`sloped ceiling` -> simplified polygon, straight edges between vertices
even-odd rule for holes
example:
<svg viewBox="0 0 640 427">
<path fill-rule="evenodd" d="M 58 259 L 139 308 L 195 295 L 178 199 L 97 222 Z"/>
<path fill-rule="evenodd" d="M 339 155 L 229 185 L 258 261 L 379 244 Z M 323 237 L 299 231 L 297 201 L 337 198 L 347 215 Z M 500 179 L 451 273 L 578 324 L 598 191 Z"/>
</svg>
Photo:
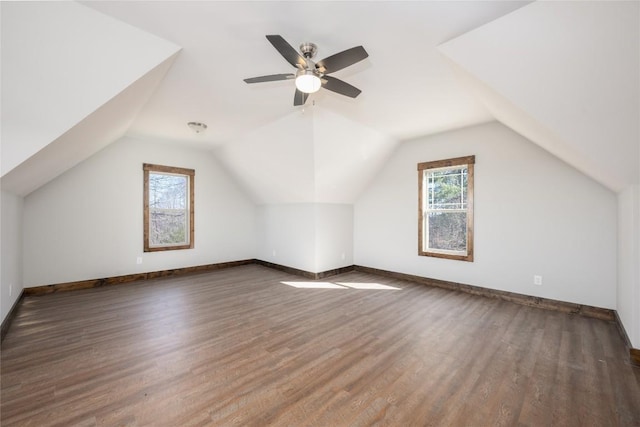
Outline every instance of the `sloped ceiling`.
<svg viewBox="0 0 640 427">
<path fill-rule="evenodd" d="M 281 34 L 294 48 L 310 40 L 318 45 L 317 60 L 357 45 L 363 45 L 370 55 L 368 59 L 334 74 L 364 91 L 354 100 L 326 91 L 312 95 L 308 101 L 398 139 L 402 139 L 491 120 L 491 116 L 457 81 L 437 49 L 438 45 L 525 5 L 525 2 L 363 2 L 287 1 L 283 2 L 149 1 L 142 2 L 92 1 L 83 4 L 179 45 L 183 50 L 164 82 L 131 127 L 131 133 L 213 145 L 229 143 L 242 134 L 273 122 L 292 113 L 294 86 L 292 81 L 249 85 L 243 82 L 244 78 L 268 74 L 287 73 L 294 70 L 264 37 L 268 34 Z M 193 119 L 210 125 L 205 135 L 194 136 L 184 125 Z"/>
<path fill-rule="evenodd" d="M 352 203 L 401 139 L 488 121 L 492 119 L 487 110 L 464 89 L 438 51 L 439 44 L 517 8 L 526 3 L 492 2 L 118 2 L 85 2 L 88 6 L 182 46 L 183 50 L 162 84 L 131 126 L 130 135 L 168 139 L 180 143 L 212 149 L 230 172 L 259 204 L 315 202 L 332 203 Z M 311 96 L 304 107 L 293 107 L 293 81 L 248 85 L 242 79 L 260 75 L 292 72 L 292 68 L 265 38 L 265 34 L 280 34 L 296 48 L 303 42 L 310 41 L 319 45 L 317 60 L 356 45 L 363 45 L 370 55 L 368 59 L 338 72 L 336 76 L 362 89 L 362 94 L 354 100 L 323 90 Z M 194 135 L 186 126 L 188 121 L 201 121 L 209 126 L 205 134 Z"/>
<path fill-rule="evenodd" d="M 312 201 L 315 188 L 313 133 L 312 128 L 313 114 L 300 114 L 296 111 L 273 122 L 247 134 L 232 144 L 225 145 L 216 150 L 218 157 L 232 172 L 257 203 L 291 203 Z"/>
<path fill-rule="evenodd" d="M 93 2 L 2 2 L 2 184 L 24 195 L 124 133 L 213 150 L 257 203 L 352 202 L 396 145 L 406 139 L 497 119 L 616 191 L 638 178 L 638 2 L 619 2 L 333 2 L 97 1 Z M 295 47 L 308 40 L 319 45 L 318 59 L 357 45 L 364 45 L 370 58 L 334 74 L 364 91 L 356 100 L 324 90 L 312 95 L 304 108 L 293 107 L 293 81 L 246 85 L 242 78 L 291 71 L 291 66 L 268 44 L 265 34 L 280 34 Z M 195 135 L 185 124 L 191 120 L 208 123 L 207 133 Z M 50 168 L 49 173 L 29 173 L 41 167 Z"/>
<path fill-rule="evenodd" d="M 3 2 L 1 6 L 2 32 L 2 188 L 24 195 L 83 160 L 124 134 L 140 109 L 155 89 L 174 59 L 180 47 L 73 2 Z"/>
<path fill-rule="evenodd" d="M 215 148 L 216 155 L 232 172 L 257 203 L 263 204 L 284 203 L 352 203 L 395 147 L 398 141 L 375 130 L 349 120 L 343 116 L 319 106 L 311 106 L 304 109 L 294 110 L 287 115 L 247 134 L 230 144 L 223 144 Z"/>
<path fill-rule="evenodd" d="M 497 119 L 615 191 L 620 191 L 629 185 L 639 182 L 640 158 L 640 3 L 636 2 L 536 2 L 443 44 L 439 49 L 456 64 L 460 76 L 466 81 Z"/>
<path fill-rule="evenodd" d="M 316 184 L 314 201 L 324 203 L 352 203 L 364 189 L 396 147 L 398 141 L 368 126 L 364 126 L 326 108 L 319 107 L 314 110 L 314 168 Z"/>
<path fill-rule="evenodd" d="M 27 195 L 49 181 L 92 155 L 125 134 L 143 103 L 151 95 L 166 73 L 174 59 L 173 55 L 126 88 L 57 138 L 29 157 L 2 177 L 2 189 L 21 195 Z M 3 148 L 14 141 L 10 139 L 3 139 Z"/>
</svg>

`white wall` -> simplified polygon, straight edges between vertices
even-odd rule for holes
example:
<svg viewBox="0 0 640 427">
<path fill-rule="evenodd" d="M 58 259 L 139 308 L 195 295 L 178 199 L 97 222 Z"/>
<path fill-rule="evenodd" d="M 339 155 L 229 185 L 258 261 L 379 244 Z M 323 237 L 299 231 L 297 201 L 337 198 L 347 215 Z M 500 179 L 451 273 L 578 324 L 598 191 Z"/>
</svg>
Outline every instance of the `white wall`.
<svg viewBox="0 0 640 427">
<path fill-rule="evenodd" d="M 351 205 L 333 204 L 304 203 L 295 204 L 261 205 L 258 209 L 258 259 L 315 273 L 351 265 L 353 264 L 353 209 Z"/>
<path fill-rule="evenodd" d="M 124 137 L 29 195 L 24 199 L 24 286 L 34 286 L 215 263 L 255 258 L 255 207 L 226 174 L 210 152 L 187 148 L 156 141 L 145 141 Z M 143 177 L 142 166 L 144 162 L 195 169 L 195 249 L 187 250 L 143 253 Z M 142 265 L 136 264 L 136 257 L 143 257 Z"/>
<path fill-rule="evenodd" d="M 316 218 L 315 222 L 316 242 L 316 273 L 353 265 L 353 205 L 345 204 L 316 204 Z"/>
<path fill-rule="evenodd" d="M 315 230 L 314 225 L 315 211 L 314 204 L 310 203 L 295 204 L 260 205 L 258 209 L 258 252 L 256 258 L 266 261 L 315 273 Z"/>
<path fill-rule="evenodd" d="M 22 269 L 22 237 L 23 225 L 22 221 L 23 205 L 23 198 L 13 194 L 2 190 L 0 203 L 1 205 L 1 224 L 0 235 L 1 245 L 0 252 L 1 263 L 0 268 L 1 272 L 0 293 L 0 321 L 3 321 L 14 303 L 19 296 L 23 286 Z"/>
<path fill-rule="evenodd" d="M 630 186 L 618 195 L 618 274 L 617 297 L 617 311 L 632 344 L 636 348 L 640 348 L 640 186 Z"/>
<path fill-rule="evenodd" d="M 519 293 L 608 308 L 616 308 L 616 290 L 617 202 L 615 194 L 497 122 L 417 139 L 403 143 L 372 184 L 355 203 L 354 264 Z M 475 154 L 475 234 L 474 263 L 417 256 L 417 163 Z M 533 286 L 533 275 L 543 275 L 543 286 Z"/>
</svg>

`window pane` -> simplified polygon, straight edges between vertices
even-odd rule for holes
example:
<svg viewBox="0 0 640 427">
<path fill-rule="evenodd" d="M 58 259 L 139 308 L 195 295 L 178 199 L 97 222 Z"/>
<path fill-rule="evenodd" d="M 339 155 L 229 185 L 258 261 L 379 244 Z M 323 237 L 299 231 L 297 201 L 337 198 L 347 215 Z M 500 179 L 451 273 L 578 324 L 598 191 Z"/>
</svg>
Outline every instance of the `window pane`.
<svg viewBox="0 0 640 427">
<path fill-rule="evenodd" d="M 149 173 L 149 242 L 150 246 L 188 244 L 188 236 L 187 207 L 188 199 L 187 195 L 188 177 L 182 176 L 158 173 Z"/>
<path fill-rule="evenodd" d="M 466 193 L 464 190 L 467 184 L 467 168 L 450 169 L 437 171 L 427 172 L 428 195 L 427 200 L 428 205 L 426 209 L 466 209 Z"/>
<path fill-rule="evenodd" d="M 163 209 L 185 209 L 187 202 L 187 176 L 181 176 L 153 173 L 149 173 L 149 207 Z"/>
<path fill-rule="evenodd" d="M 467 240 L 466 236 L 467 228 L 467 216 L 466 212 L 432 212 L 428 214 L 428 248 L 433 249 L 457 251 L 467 251 Z"/>
<path fill-rule="evenodd" d="M 186 244 L 187 217 L 185 211 L 171 210 L 157 210 L 151 209 L 149 213 L 150 217 L 150 244 L 155 246 L 159 245 L 176 244 Z"/>
</svg>

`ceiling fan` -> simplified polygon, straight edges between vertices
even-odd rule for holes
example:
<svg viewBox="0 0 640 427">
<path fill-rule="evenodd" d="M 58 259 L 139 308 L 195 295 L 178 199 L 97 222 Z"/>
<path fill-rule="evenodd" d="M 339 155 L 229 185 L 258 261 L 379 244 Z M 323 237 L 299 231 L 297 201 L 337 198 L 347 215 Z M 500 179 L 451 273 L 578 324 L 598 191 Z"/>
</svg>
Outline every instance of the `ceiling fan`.
<svg viewBox="0 0 640 427">
<path fill-rule="evenodd" d="M 339 94 L 354 98 L 360 94 L 361 90 L 339 79 L 328 75 L 354 64 L 368 57 L 368 54 L 362 46 L 357 46 L 330 56 L 317 62 L 312 61 L 317 51 L 317 45 L 308 42 L 300 45 L 300 53 L 279 35 L 267 35 L 266 37 L 269 41 L 288 62 L 297 69 L 296 73 L 276 74 L 244 79 L 246 84 L 295 79 L 296 90 L 294 97 L 294 106 L 304 105 L 310 93 L 318 91 L 321 87 Z"/>
</svg>

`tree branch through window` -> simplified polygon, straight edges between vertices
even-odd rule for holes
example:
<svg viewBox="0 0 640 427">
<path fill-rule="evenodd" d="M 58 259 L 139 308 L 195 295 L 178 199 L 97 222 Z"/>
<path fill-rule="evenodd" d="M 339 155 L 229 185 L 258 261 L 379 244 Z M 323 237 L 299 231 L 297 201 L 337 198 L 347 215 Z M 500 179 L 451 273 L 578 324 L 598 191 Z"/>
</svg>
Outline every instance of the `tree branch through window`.
<svg viewBox="0 0 640 427">
<path fill-rule="evenodd" d="M 144 252 L 167 250 L 186 249 L 194 248 L 194 170 L 149 164 L 144 164 Z"/>
</svg>

